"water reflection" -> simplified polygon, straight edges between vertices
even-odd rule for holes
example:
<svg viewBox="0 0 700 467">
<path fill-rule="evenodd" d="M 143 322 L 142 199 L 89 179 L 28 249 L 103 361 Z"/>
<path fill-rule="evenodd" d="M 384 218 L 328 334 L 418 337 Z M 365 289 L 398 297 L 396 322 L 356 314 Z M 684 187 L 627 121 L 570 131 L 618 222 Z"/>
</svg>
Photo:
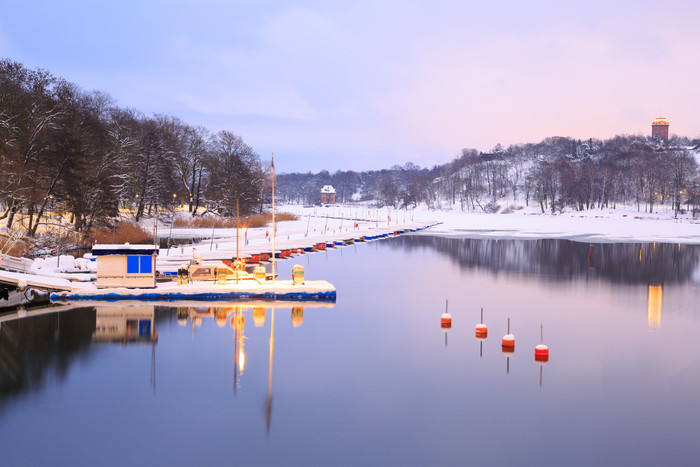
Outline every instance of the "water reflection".
<svg viewBox="0 0 700 467">
<path fill-rule="evenodd" d="M 661 328 L 662 301 L 663 295 L 663 289 L 662 285 L 648 285 L 648 325 L 650 330 Z"/>
<path fill-rule="evenodd" d="M 156 347 L 159 341 L 157 321 L 175 317 L 180 326 L 189 327 L 193 338 L 206 319 L 216 323 L 218 328 L 225 328 L 227 323 L 233 331 L 233 394 L 235 398 L 241 386 L 241 381 L 246 371 L 246 314 L 251 313 L 255 327 L 264 326 L 269 315 L 267 391 L 265 409 L 265 426 L 269 435 L 272 418 L 272 386 L 276 306 L 271 306 L 269 302 L 244 304 L 215 303 L 204 307 L 201 302 L 174 303 L 163 306 L 138 302 L 100 302 L 91 307 L 69 305 L 51 306 L 28 311 L 21 308 L 0 316 L 0 408 L 10 400 L 6 396 L 41 390 L 49 379 L 62 381 L 76 358 L 92 357 L 91 346 L 151 344 L 151 386 L 156 391 Z M 293 329 L 302 326 L 304 317 L 304 306 L 333 307 L 328 304 L 302 303 L 295 306 L 280 307 L 291 311 L 290 319 Z"/>
<path fill-rule="evenodd" d="M 700 262 L 700 246 L 656 243 L 644 244 L 592 244 L 563 240 L 507 240 L 459 239 L 425 236 L 401 236 L 387 243 L 395 248 L 404 249 L 428 248 L 448 257 L 462 269 L 481 269 L 497 273 L 502 272 L 541 276 L 549 280 L 566 281 L 576 278 L 603 279 L 614 283 L 633 284 L 659 284 L 686 283 L 699 280 L 692 277 Z"/>
<path fill-rule="evenodd" d="M 57 313 L 52 309 L 27 311 L 21 309 L 9 315 L 3 315 L 0 324 L 0 396 L 13 396 L 24 392 L 41 390 L 50 380 L 63 381 L 66 377 L 73 362 L 88 354 L 96 326 L 95 311 L 91 308 L 76 308 L 64 313 Z M 57 309 L 66 310 L 65 306 Z"/>
<path fill-rule="evenodd" d="M 360 465 L 370 459 L 381 465 L 462 465 L 467 457 L 475 464 L 497 464 L 506 438 L 510 463 L 533 465 L 602 464 L 686 465 L 699 463 L 693 441 L 700 433 L 695 415 L 700 379 L 700 357 L 687 350 L 700 330 L 697 309 L 700 287 L 662 282 L 641 282 L 628 286 L 601 279 L 600 245 L 594 246 L 594 281 L 582 272 L 577 280 L 555 282 L 548 274 L 495 274 L 490 268 L 460 270 L 449 255 L 426 249 L 398 250 L 388 241 L 329 251 L 327 255 L 309 255 L 313 270 L 338 286 L 339 299 L 332 312 L 313 309 L 272 308 L 270 303 L 154 303 L 151 331 L 157 330 L 158 340 L 98 340 L 97 309 L 81 308 L 43 316 L 31 309 L 0 326 L 0 375 L 9 381 L 7 366 L 20 365 L 24 386 L 11 395 L 0 395 L 0 436 L 9 447 L 2 465 L 157 464 L 193 465 L 235 462 L 245 465 L 278 465 L 292 462 L 314 465 Z M 542 322 L 547 328 L 553 359 L 541 367 L 534 350 L 542 341 Z M 453 319 L 447 348 L 437 322 L 448 298 Z M 158 391 L 152 392 L 147 377 L 151 349 L 158 351 Z M 503 355 L 501 347 L 509 316 L 518 347 L 512 355 Z M 206 444 L 183 442 L 183 432 L 208 434 Z M 648 332 L 650 298 L 652 323 L 661 323 L 658 304 L 663 304 L 663 328 Z M 477 340 L 474 324 L 489 324 L 484 340 Z M 583 248 L 581 263 L 588 268 L 588 248 Z M 26 370 L 26 361 L 40 362 Z"/>
<path fill-rule="evenodd" d="M 95 307 L 95 329 L 92 341 L 101 342 L 119 342 L 123 344 L 137 342 L 156 342 L 158 337 L 155 325 L 155 307 L 151 305 L 121 306 L 112 304 Z"/>
</svg>

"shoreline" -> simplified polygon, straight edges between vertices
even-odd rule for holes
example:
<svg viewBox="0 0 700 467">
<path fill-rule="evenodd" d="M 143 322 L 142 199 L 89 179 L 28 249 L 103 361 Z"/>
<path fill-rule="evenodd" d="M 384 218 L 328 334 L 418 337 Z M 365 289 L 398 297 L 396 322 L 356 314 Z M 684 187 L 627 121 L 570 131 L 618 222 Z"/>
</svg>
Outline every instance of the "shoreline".
<svg viewBox="0 0 700 467">
<path fill-rule="evenodd" d="M 304 218 L 308 216 L 337 216 L 345 211 L 351 214 L 361 209 L 375 218 L 386 220 L 378 224 L 401 224 L 403 218 L 417 222 L 440 223 L 423 232 L 413 234 L 473 239 L 524 240 L 560 239 L 592 243 L 676 243 L 692 245 L 700 245 L 700 219 L 687 214 L 674 218 L 672 213 L 646 213 L 627 208 L 578 211 L 567 211 L 557 214 L 541 213 L 538 207 L 522 207 L 507 213 L 494 213 L 441 209 L 429 209 L 423 206 L 415 209 L 399 210 L 384 207 L 380 209 L 349 205 L 341 205 L 307 208 L 296 205 L 286 205 L 279 208 Z"/>
</svg>

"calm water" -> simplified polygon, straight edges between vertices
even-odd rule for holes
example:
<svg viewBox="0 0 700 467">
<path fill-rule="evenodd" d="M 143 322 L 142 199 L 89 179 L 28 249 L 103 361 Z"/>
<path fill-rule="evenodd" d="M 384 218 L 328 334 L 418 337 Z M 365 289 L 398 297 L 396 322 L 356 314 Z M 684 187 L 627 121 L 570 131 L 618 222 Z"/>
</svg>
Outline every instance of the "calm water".
<svg viewBox="0 0 700 467">
<path fill-rule="evenodd" d="M 270 308 L 196 307 L 191 304 L 83 307 L 1 323 L 0 330 L 0 438 L 3 448 L 2 465 L 221 465 L 468 465 L 698 465 L 700 461 L 700 353 L 699 349 L 700 248 L 674 245 L 596 245 L 589 260 L 589 245 L 563 241 L 515 241 L 451 240 L 428 237 L 404 237 L 307 255 L 278 263 L 283 277 L 289 277 L 293 264 L 305 265 L 307 279 L 324 278 L 336 284 L 339 299 L 333 308 Z M 515 354 L 507 358 L 499 346 L 509 317 L 516 340 Z M 534 346 L 540 342 L 540 324 L 551 353 L 549 362 L 540 367 L 534 360 Z M 490 331 L 483 343 L 473 337 L 481 306 Z M 446 337 L 439 324 L 447 299 L 454 325 Z"/>
</svg>

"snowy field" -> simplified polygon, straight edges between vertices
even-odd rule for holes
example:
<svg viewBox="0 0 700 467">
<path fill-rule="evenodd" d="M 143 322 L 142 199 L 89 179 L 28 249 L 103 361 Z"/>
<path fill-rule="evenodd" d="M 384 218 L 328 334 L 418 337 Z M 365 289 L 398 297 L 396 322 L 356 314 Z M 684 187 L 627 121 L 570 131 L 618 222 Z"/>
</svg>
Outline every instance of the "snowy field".
<svg viewBox="0 0 700 467">
<path fill-rule="evenodd" d="M 458 205 L 454 208 L 430 209 L 423 207 L 406 211 L 387 208 L 376 209 L 353 206 L 335 206 L 308 208 L 289 205 L 280 207 L 281 211 L 293 213 L 299 216 L 322 216 L 318 218 L 312 218 L 314 223 L 323 222 L 323 216 L 358 216 L 381 220 L 378 225 L 400 225 L 404 223 L 442 223 L 422 232 L 421 235 L 435 235 L 458 238 L 531 239 L 566 239 L 584 242 L 604 243 L 623 242 L 657 242 L 691 244 L 700 244 L 700 217 L 693 219 L 690 214 L 681 215 L 675 220 L 673 211 L 664 207 L 653 213 L 639 212 L 631 207 L 625 208 L 577 211 L 565 211 L 559 214 L 542 213 L 538 206 L 523 207 L 508 213 L 487 214 L 482 212 L 462 212 Z"/>
<path fill-rule="evenodd" d="M 437 224 L 417 234 L 459 238 L 512 239 L 566 239 L 583 242 L 602 243 L 627 242 L 655 242 L 689 244 L 700 244 L 700 218 L 693 219 L 689 214 L 681 215 L 676 219 L 670 209 L 663 207 L 654 213 L 639 212 L 631 207 L 625 208 L 578 211 L 566 211 L 560 214 L 541 213 L 538 206 L 516 208 L 507 213 L 462 212 L 459 208 L 430 209 L 424 206 L 414 209 L 400 210 L 351 204 L 309 207 L 298 205 L 279 206 L 276 211 L 297 214 L 298 220 L 277 223 L 275 250 L 308 246 L 321 242 L 327 242 Z M 272 250 L 272 227 L 242 229 L 236 240 L 236 229 L 171 229 L 169 225 L 160 224 L 158 228 L 158 237 L 178 239 L 200 239 L 200 243 L 161 249 L 157 264 L 160 270 L 176 270 L 179 265 L 196 256 L 212 260 L 235 257 L 238 252 L 242 256 Z M 36 260 L 31 268 L 36 272 L 41 269 L 41 275 L 54 274 L 57 279 L 67 279 L 61 273 L 86 272 L 94 273 L 94 263 L 62 255 L 59 266 L 55 257 Z M 153 219 L 141 221 L 144 228 L 153 230 Z"/>
</svg>

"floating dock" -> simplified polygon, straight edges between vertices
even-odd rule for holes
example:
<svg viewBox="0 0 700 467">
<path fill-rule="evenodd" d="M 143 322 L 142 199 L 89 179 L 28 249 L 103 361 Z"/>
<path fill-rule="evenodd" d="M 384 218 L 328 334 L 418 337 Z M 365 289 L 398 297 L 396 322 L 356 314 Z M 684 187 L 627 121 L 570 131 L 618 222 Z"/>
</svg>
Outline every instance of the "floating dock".
<svg viewBox="0 0 700 467">
<path fill-rule="evenodd" d="M 116 288 L 76 287 L 69 291 L 51 293 L 50 299 L 54 302 L 88 300 L 114 301 L 123 300 L 156 301 L 173 301 L 192 300 L 197 301 L 240 300 L 288 301 L 292 302 L 303 301 L 313 301 L 336 302 L 336 288 L 327 281 L 307 281 L 303 284 L 295 284 L 290 280 L 276 280 L 262 283 L 258 283 L 254 281 L 241 281 L 237 283 L 227 283 L 197 282 L 179 285 L 175 282 L 160 283 L 154 288 Z"/>
<path fill-rule="evenodd" d="M 28 288 L 50 291 L 51 302 L 86 301 L 120 301 L 127 300 L 150 301 L 174 301 L 191 300 L 195 301 L 242 300 L 250 302 L 255 300 L 300 302 L 307 301 L 334 303 L 336 299 L 336 288 L 326 281 L 307 281 L 303 284 L 293 284 L 291 280 L 278 280 L 260 283 L 254 281 L 228 282 L 223 284 L 210 282 L 192 282 L 180 285 L 173 281 L 157 282 L 154 287 L 133 288 L 119 287 L 97 288 L 96 283 L 77 283 L 66 279 L 64 274 L 56 274 L 51 277 L 35 274 L 0 270 L 0 283 L 21 289 Z M 274 257 L 282 259 L 295 255 L 377 240 L 425 230 L 439 223 L 432 223 L 400 228 L 390 226 L 356 230 L 352 232 L 338 232 L 334 235 L 311 235 L 314 238 L 278 240 L 274 253 L 270 244 L 242 245 L 241 257 L 249 264 L 257 264 L 262 261 L 269 261 Z M 191 259 L 189 254 L 177 254 L 178 247 L 161 249 L 155 267 L 161 277 L 174 276 L 184 261 Z M 213 239 L 207 249 L 205 244 L 197 244 L 197 256 L 206 260 L 230 261 L 231 251 L 212 251 Z M 13 270 L 29 270 L 28 264 L 23 264 Z M 75 276 L 88 276 L 84 274 Z"/>
</svg>

